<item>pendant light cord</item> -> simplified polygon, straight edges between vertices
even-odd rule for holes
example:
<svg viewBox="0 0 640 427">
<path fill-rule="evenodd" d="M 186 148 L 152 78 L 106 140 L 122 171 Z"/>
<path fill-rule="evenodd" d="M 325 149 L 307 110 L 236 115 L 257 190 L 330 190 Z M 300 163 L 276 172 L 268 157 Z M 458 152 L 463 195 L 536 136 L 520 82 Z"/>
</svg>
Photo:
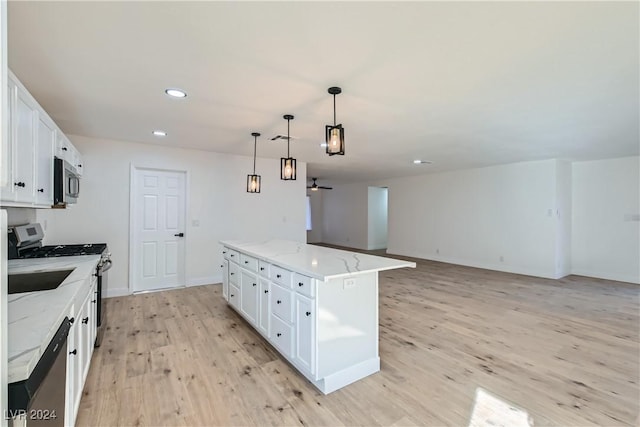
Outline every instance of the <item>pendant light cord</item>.
<svg viewBox="0 0 640 427">
<path fill-rule="evenodd" d="M 334 128 L 336 125 L 336 96 L 334 93 L 333 97 L 334 117 Z"/>
<path fill-rule="evenodd" d="M 255 175 L 256 162 L 256 158 L 257 140 L 257 136 L 254 136 L 254 151 L 253 168 L 253 175 Z"/>
<path fill-rule="evenodd" d="M 287 119 L 287 129 L 288 127 L 287 136 L 287 158 L 291 157 L 290 156 L 290 145 L 289 147 L 290 141 L 290 119 Z"/>
</svg>

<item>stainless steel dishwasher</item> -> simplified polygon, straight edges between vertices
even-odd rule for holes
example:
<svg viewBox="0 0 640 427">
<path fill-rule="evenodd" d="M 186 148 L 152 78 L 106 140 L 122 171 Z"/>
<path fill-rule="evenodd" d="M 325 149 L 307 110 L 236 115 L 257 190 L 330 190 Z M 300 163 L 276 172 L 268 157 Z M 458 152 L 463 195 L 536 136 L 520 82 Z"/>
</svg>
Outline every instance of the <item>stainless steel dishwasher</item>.
<svg viewBox="0 0 640 427">
<path fill-rule="evenodd" d="M 67 352 L 67 339 L 73 319 L 65 318 L 61 325 L 39 360 L 29 377 L 25 380 L 9 384 L 9 411 L 10 425 L 16 427 L 21 425 L 54 427 L 55 426 L 64 426 Z"/>
</svg>

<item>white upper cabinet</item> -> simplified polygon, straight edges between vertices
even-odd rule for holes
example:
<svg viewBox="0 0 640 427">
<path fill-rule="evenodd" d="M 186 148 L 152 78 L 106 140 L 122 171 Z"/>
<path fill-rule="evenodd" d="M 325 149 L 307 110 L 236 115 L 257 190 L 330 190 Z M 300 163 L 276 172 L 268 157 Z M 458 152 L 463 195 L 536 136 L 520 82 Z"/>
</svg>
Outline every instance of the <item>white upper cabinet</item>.
<svg viewBox="0 0 640 427">
<path fill-rule="evenodd" d="M 5 206 L 30 207 L 51 207 L 53 203 L 54 156 L 67 160 L 80 176 L 84 170 L 80 154 L 48 115 L 13 74 L 9 70 L 7 83 L 8 125 L 8 139 L 3 141 L 2 152 L 6 154 L 3 164 L 6 183 L 0 189 L 0 205 Z"/>
<path fill-rule="evenodd" d="M 38 120 L 36 156 L 35 168 L 36 186 L 35 184 L 36 205 L 51 206 L 53 202 L 53 154 L 56 135 L 55 125 L 40 114 Z"/>
</svg>

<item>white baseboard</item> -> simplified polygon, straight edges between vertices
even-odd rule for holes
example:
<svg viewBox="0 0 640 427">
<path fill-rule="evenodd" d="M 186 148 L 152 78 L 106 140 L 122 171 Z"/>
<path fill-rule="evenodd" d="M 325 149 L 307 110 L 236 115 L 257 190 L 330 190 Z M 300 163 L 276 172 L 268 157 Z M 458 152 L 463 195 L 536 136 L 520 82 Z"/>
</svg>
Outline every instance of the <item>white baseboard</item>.
<svg viewBox="0 0 640 427">
<path fill-rule="evenodd" d="M 218 274 L 210 276 L 203 277 L 191 278 L 187 279 L 186 284 L 187 287 L 204 285 L 220 283 L 222 282 L 222 274 Z"/>
<path fill-rule="evenodd" d="M 556 279 L 561 278 L 554 273 L 533 268 L 529 268 L 509 265 L 510 264 L 495 264 L 472 261 L 451 257 L 446 257 L 438 255 L 413 252 L 409 253 L 409 252 L 389 247 L 386 252 L 387 254 L 391 255 L 395 254 L 405 256 L 446 263 L 484 269 L 531 276 L 552 279 Z"/>
<path fill-rule="evenodd" d="M 571 275 L 576 275 L 596 278 L 624 282 L 634 284 L 640 284 L 640 277 L 638 276 L 632 277 L 634 276 L 624 274 L 612 273 L 576 269 L 571 271 Z"/>
</svg>

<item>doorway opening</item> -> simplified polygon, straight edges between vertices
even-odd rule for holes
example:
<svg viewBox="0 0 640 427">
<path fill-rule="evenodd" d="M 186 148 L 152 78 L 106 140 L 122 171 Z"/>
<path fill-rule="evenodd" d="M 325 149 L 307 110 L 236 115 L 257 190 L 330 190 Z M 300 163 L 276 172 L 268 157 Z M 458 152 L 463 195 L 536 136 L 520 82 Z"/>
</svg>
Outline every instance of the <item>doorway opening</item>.
<svg viewBox="0 0 640 427">
<path fill-rule="evenodd" d="M 368 187 L 368 250 L 386 250 L 388 237 L 388 187 Z"/>
</svg>

